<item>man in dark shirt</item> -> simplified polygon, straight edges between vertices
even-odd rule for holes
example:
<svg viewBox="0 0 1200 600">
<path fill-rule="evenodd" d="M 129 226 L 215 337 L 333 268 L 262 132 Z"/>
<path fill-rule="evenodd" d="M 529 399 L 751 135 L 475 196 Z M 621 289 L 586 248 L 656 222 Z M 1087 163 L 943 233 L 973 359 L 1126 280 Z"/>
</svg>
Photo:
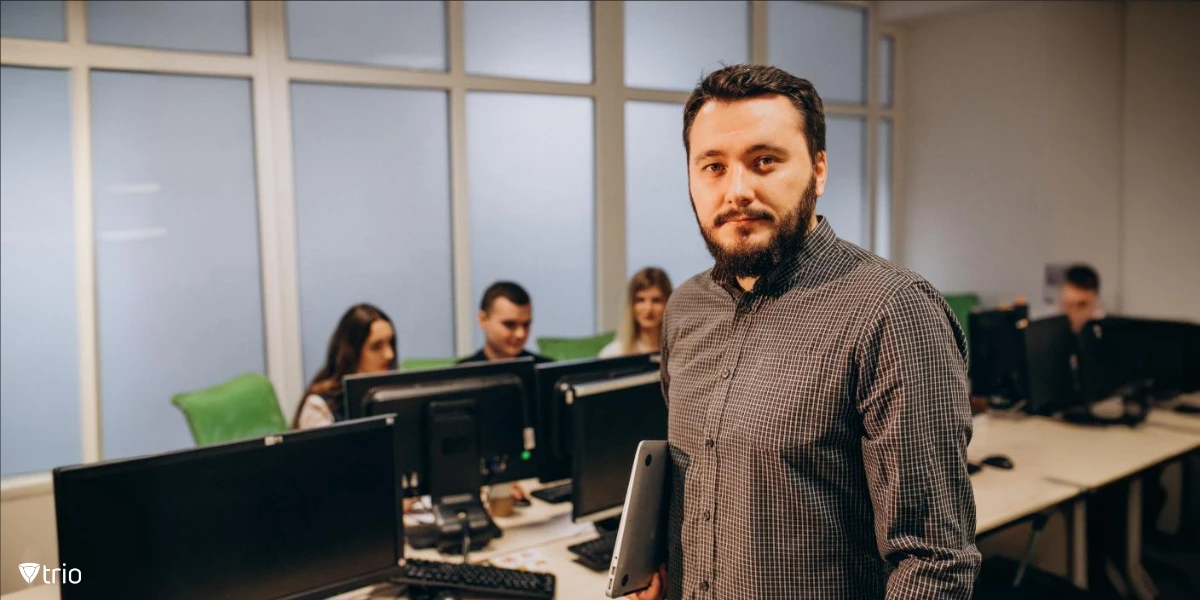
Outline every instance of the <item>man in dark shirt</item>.
<svg viewBox="0 0 1200 600">
<path fill-rule="evenodd" d="M 547 358 L 529 352 L 524 348 L 529 338 L 532 321 L 532 306 L 529 294 L 517 283 L 502 281 L 490 285 L 483 295 L 478 316 L 478 320 L 485 337 L 484 346 L 475 354 L 459 360 L 459 364 L 471 362 L 483 362 L 523 357 L 533 357 L 535 362 L 549 362 Z"/>
<path fill-rule="evenodd" d="M 793 598 L 922 600 L 969 598 L 981 558 L 974 544 L 975 506 L 966 467 L 966 450 L 971 434 L 964 337 L 949 306 L 928 281 L 837 238 L 829 222 L 814 212 L 826 182 L 825 127 L 821 101 L 811 83 L 773 67 L 736 65 L 709 74 L 684 106 L 684 136 L 692 206 L 716 266 L 684 283 L 670 298 L 663 330 L 662 382 L 669 409 L 669 437 L 673 467 L 667 566 L 637 598 L 756 600 Z"/>
</svg>

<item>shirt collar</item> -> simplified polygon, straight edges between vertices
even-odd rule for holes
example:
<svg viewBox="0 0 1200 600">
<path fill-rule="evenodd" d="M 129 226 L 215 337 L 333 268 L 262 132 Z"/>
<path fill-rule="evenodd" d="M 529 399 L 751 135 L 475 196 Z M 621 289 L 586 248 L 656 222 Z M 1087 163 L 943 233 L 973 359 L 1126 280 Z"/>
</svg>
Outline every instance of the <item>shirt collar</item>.
<svg viewBox="0 0 1200 600">
<path fill-rule="evenodd" d="M 780 295 L 794 287 L 800 280 L 808 265 L 818 263 L 836 248 L 838 239 L 827 219 L 818 214 L 816 227 L 806 235 L 800 251 L 789 256 L 758 280 L 752 291 L 756 295 L 762 294 L 774 296 Z M 736 300 L 741 298 L 743 291 L 735 278 L 724 279 L 714 268 L 709 275 L 713 282 L 733 295 Z"/>
</svg>

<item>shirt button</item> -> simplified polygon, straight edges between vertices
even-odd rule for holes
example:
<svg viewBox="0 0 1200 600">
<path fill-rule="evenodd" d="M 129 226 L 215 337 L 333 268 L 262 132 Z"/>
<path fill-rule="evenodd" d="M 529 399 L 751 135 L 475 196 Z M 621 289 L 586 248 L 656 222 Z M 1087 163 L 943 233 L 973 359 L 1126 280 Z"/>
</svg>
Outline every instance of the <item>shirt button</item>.
<svg viewBox="0 0 1200 600">
<path fill-rule="evenodd" d="M 728 369 L 723 369 L 720 375 L 722 379 L 728 379 L 730 376 L 730 370 Z"/>
<path fill-rule="evenodd" d="M 709 584 L 707 581 L 703 581 L 702 583 L 701 581 L 699 588 L 701 592 L 707 592 L 709 589 Z"/>
<path fill-rule="evenodd" d="M 705 446 L 710 449 L 714 447 L 716 442 L 712 439 L 710 438 L 705 441 Z"/>
<path fill-rule="evenodd" d="M 703 514 L 703 520 L 707 522 L 711 520 L 711 512 L 707 510 L 705 510 Z"/>
</svg>

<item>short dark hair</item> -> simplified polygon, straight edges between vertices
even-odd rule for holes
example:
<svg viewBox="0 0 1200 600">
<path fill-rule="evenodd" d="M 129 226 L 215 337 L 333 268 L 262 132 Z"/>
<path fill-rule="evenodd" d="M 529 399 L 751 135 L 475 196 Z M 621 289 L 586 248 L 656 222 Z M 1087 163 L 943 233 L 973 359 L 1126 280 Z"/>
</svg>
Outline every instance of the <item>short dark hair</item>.
<svg viewBox="0 0 1200 600">
<path fill-rule="evenodd" d="M 506 298 L 514 304 L 518 306 L 525 306 L 530 304 L 531 300 L 529 295 L 524 288 L 515 282 L 507 281 L 500 281 L 494 283 L 488 287 L 484 294 L 479 308 L 486 313 L 490 312 L 495 302 L 499 298 Z"/>
<path fill-rule="evenodd" d="M 822 102 L 812 83 L 773 66 L 740 64 L 725 67 L 706 76 L 693 91 L 685 105 L 683 135 L 685 151 L 690 153 L 690 130 L 700 109 L 710 100 L 729 101 L 754 98 L 772 94 L 786 96 L 800 113 L 802 126 L 812 160 L 816 161 L 818 154 L 826 150 L 826 129 Z"/>
<path fill-rule="evenodd" d="M 1081 289 L 1091 291 L 1098 292 L 1100 284 L 1098 273 L 1092 267 L 1082 264 L 1078 264 L 1070 267 L 1066 270 L 1065 277 L 1065 282 Z"/>
</svg>

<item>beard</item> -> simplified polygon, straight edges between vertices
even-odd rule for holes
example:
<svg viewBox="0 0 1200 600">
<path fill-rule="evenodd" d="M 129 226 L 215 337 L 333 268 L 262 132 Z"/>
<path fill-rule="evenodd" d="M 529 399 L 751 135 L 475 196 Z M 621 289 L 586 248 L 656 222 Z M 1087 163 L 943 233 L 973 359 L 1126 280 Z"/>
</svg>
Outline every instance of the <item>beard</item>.
<svg viewBox="0 0 1200 600">
<path fill-rule="evenodd" d="M 761 209 L 730 210 L 717 215 L 711 227 L 705 227 L 697 215 L 697 221 L 708 250 L 715 260 L 714 271 L 719 277 L 762 277 L 788 257 L 798 254 L 802 249 L 807 233 L 807 229 L 815 211 L 817 196 L 815 190 L 815 177 L 811 177 L 796 207 L 791 211 L 779 216 Z M 775 224 L 775 228 L 766 244 L 760 247 L 725 248 L 717 238 L 717 229 L 730 220 L 745 217 L 760 219 Z"/>
</svg>

